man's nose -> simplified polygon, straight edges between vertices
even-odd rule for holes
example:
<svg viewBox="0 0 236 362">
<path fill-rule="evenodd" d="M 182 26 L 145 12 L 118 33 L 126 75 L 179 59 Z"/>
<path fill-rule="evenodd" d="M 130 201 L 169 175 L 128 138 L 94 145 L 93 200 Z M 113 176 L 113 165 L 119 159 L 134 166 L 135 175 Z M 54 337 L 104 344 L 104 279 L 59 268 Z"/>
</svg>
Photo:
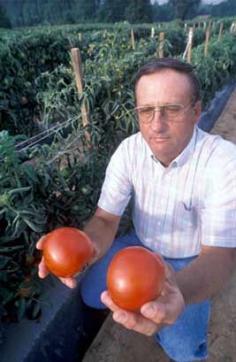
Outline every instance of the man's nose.
<svg viewBox="0 0 236 362">
<path fill-rule="evenodd" d="M 152 123 L 151 121 L 151 126 L 154 131 L 165 129 L 166 126 L 165 117 L 163 110 L 161 109 L 156 108 L 154 111 L 153 116 Z"/>
</svg>

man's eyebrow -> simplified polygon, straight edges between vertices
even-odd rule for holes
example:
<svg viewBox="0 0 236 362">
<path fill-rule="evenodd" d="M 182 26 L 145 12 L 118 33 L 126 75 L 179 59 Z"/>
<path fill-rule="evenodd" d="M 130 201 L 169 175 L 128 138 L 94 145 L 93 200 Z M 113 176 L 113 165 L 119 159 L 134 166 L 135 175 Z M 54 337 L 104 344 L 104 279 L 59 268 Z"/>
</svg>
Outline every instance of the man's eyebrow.
<svg viewBox="0 0 236 362">
<path fill-rule="evenodd" d="M 161 106 L 174 105 L 181 105 L 181 103 L 177 102 L 165 102 L 165 103 L 147 104 L 137 106 L 136 108 L 151 107 Z"/>
<path fill-rule="evenodd" d="M 153 104 L 143 104 L 145 105 L 140 105 L 135 108 L 138 108 L 150 107 L 154 107 L 157 105 Z"/>
</svg>

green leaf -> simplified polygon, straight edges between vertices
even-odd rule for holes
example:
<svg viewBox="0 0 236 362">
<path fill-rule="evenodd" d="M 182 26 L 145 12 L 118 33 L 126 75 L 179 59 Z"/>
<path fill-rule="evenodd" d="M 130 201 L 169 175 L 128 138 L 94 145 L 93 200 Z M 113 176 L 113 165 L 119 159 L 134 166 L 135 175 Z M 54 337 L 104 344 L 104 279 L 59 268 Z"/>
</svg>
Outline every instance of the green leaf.
<svg viewBox="0 0 236 362">
<path fill-rule="evenodd" d="M 24 217 L 23 218 L 24 222 L 34 231 L 37 233 L 40 233 L 44 231 L 44 225 L 38 225 L 32 222 L 28 219 Z"/>
<path fill-rule="evenodd" d="M 8 192 L 10 196 L 11 195 L 12 195 L 16 193 L 26 192 L 31 190 L 33 188 L 30 186 L 28 187 L 21 187 L 16 189 L 12 189 Z"/>
</svg>

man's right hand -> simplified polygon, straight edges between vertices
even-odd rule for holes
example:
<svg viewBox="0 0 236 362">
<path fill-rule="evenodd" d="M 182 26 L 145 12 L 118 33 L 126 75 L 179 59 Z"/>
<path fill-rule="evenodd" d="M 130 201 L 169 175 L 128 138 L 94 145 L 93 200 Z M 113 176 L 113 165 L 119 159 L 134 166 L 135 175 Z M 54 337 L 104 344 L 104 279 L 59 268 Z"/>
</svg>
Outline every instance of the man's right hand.
<svg viewBox="0 0 236 362">
<path fill-rule="evenodd" d="M 43 256 L 38 266 L 38 274 L 40 278 L 45 278 L 49 273 L 44 261 L 44 260 Z M 72 277 L 73 278 L 65 278 L 59 277 L 60 281 L 67 286 L 67 287 L 72 288 L 76 287 L 77 283 L 76 279 Z M 39 250 L 43 250 L 43 245 L 45 237 L 46 236 L 42 236 L 39 240 L 36 245 L 36 248 Z"/>
</svg>

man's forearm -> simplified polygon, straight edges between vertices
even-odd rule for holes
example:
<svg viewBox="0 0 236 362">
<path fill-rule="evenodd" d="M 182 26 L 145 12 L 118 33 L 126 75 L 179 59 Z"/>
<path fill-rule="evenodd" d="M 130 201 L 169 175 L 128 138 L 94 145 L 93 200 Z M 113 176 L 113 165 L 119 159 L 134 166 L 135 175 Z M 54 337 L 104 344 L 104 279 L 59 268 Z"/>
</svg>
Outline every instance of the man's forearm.
<svg viewBox="0 0 236 362">
<path fill-rule="evenodd" d="M 95 214 L 87 224 L 84 228 L 84 232 L 88 235 L 93 242 L 94 243 L 97 254 L 95 257 L 95 259 L 102 257 L 111 245 L 115 237 L 118 228 L 119 222 L 119 218 L 117 217 L 106 218 L 98 209 Z"/>
<path fill-rule="evenodd" d="M 177 283 L 184 297 L 186 304 L 196 303 L 211 298 L 223 288 L 229 280 L 232 273 L 235 267 L 236 255 L 236 249 L 214 247 L 205 247 L 200 255 L 190 264 L 182 270 L 176 273 Z"/>
</svg>

